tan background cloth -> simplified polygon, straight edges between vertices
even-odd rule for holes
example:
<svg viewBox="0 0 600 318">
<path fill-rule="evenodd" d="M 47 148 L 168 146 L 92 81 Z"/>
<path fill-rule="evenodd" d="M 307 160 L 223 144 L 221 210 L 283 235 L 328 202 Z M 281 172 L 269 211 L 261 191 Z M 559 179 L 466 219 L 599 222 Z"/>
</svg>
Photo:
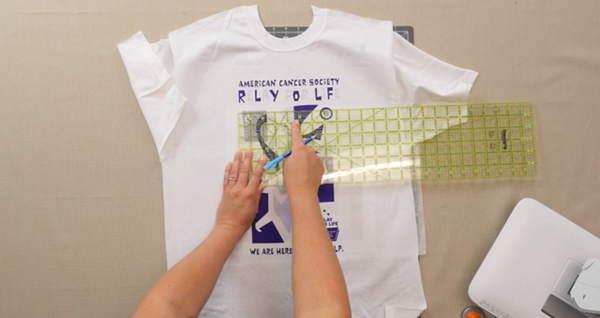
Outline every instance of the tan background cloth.
<svg viewBox="0 0 600 318">
<path fill-rule="evenodd" d="M 136 101 L 115 45 L 141 29 L 152 42 L 165 37 L 167 33 L 204 17 L 243 4 L 253 4 L 241 1 L 147 1 L 4 0 L 0 5 L 0 317 L 125 317 L 131 314 L 145 293 L 166 269 L 160 165 L 152 137 Z M 504 1 L 434 0 L 338 1 L 315 1 L 311 4 L 415 27 L 416 46 L 443 60 L 481 73 L 471 93 L 471 102 L 534 101 L 537 113 L 540 177 L 527 179 L 427 182 L 423 184 L 428 254 L 420 259 L 429 308 L 423 317 L 459 317 L 461 310 L 468 305 L 467 286 L 515 204 L 524 197 L 534 197 L 600 237 L 600 144 L 600 18 L 600 1 L 518 0 Z M 265 26 L 311 24 L 310 1 L 257 1 Z"/>
</svg>

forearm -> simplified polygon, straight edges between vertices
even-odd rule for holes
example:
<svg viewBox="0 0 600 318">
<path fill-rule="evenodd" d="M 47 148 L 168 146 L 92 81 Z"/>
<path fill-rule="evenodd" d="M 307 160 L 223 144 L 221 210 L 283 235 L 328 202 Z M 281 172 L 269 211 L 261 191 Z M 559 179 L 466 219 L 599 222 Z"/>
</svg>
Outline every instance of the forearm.
<svg viewBox="0 0 600 318">
<path fill-rule="evenodd" d="M 341 268 L 323 221 L 317 197 L 308 196 L 291 198 L 292 219 L 293 229 L 292 233 L 293 247 L 292 277 L 293 285 L 294 309 L 295 317 L 350 317 L 350 310 L 347 292 Z"/>
<path fill-rule="evenodd" d="M 149 292 L 136 311 L 133 317 L 197 317 L 203 307 L 210 296 L 222 269 L 225 263 L 241 236 L 238 232 L 225 227 L 217 226 L 199 246 L 167 272 Z"/>
</svg>

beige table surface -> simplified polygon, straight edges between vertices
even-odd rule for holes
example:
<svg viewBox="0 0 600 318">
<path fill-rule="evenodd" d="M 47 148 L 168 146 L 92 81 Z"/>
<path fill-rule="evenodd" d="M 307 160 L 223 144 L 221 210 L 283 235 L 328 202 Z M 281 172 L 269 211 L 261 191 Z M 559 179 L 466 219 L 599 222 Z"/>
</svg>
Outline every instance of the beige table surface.
<svg viewBox="0 0 600 318">
<path fill-rule="evenodd" d="M 126 317 L 132 313 L 140 299 L 166 268 L 162 200 L 161 170 L 152 137 L 131 90 L 116 44 L 142 29 L 152 42 L 164 37 L 167 33 L 211 14 L 247 3 L 242 1 L 147 1 L 5 0 L 0 3 L 0 317 Z M 395 25 L 412 25 L 415 29 L 416 45 L 436 57 L 481 73 L 472 91 L 471 102 L 531 101 L 536 104 L 541 175 L 528 179 L 423 183 L 428 255 L 421 258 L 424 285 L 429 306 L 423 317 L 459 317 L 461 309 L 470 304 L 467 294 L 468 284 L 517 201 L 528 196 L 539 200 L 600 237 L 600 105 L 600 0 L 480 1 L 470 0 L 342 1 L 313 1 L 316 6 L 333 8 L 373 18 L 392 20 Z M 307 25 L 311 22 L 310 1 L 258 1 L 265 25 Z"/>
</svg>

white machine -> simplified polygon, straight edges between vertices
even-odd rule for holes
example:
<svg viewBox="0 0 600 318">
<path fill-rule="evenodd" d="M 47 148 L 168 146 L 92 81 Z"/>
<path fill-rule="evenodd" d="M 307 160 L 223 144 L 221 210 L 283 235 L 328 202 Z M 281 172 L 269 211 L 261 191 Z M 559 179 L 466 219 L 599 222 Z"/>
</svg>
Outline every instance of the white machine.
<svg viewBox="0 0 600 318">
<path fill-rule="evenodd" d="M 518 203 L 469 286 L 469 296 L 476 304 L 500 318 L 600 318 L 600 239 L 533 199 L 524 199 Z"/>
</svg>

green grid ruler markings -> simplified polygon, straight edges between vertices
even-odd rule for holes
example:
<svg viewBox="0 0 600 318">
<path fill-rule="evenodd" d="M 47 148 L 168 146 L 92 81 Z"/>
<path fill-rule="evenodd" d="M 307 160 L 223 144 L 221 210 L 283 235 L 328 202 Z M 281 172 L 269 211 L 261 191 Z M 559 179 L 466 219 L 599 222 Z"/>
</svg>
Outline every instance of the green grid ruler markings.
<svg viewBox="0 0 600 318">
<path fill-rule="evenodd" d="M 297 118 L 304 118 L 301 127 L 304 139 L 314 134 L 316 139 L 310 144 L 322 158 L 326 168 L 324 182 L 342 183 L 403 181 L 414 180 L 439 180 L 516 177 L 529 177 L 538 175 L 538 167 L 533 104 L 528 102 L 472 104 L 346 109 L 335 109 L 323 107 L 305 111 L 253 112 L 240 113 L 238 119 L 238 146 L 242 149 L 252 148 L 255 153 L 267 153 L 274 157 L 291 149 L 290 130 L 292 121 Z M 283 178 L 280 167 L 266 171 L 264 179 L 267 185 L 283 185 Z"/>
</svg>

